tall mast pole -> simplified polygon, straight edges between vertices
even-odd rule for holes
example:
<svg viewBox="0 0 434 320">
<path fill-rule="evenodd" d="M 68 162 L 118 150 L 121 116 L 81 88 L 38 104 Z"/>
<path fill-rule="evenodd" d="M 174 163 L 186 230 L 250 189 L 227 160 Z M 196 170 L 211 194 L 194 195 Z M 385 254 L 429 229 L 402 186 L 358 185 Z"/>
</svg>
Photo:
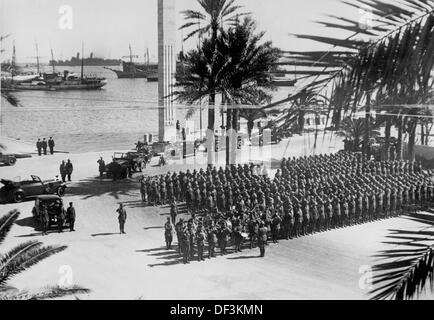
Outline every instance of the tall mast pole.
<svg viewBox="0 0 434 320">
<path fill-rule="evenodd" d="M 53 75 L 55 72 L 55 68 L 54 57 L 53 50 L 51 47 L 51 57 L 52 63 Z"/>
<path fill-rule="evenodd" d="M 37 42 L 35 42 L 36 52 L 37 68 L 37 73 L 40 74 L 40 71 L 39 58 L 38 46 Z"/>
<path fill-rule="evenodd" d="M 132 58 L 132 52 L 131 45 L 129 42 L 129 46 L 130 58 L 130 62 L 132 65 L 132 60 L 133 56 Z"/>
<path fill-rule="evenodd" d="M 81 67 L 81 80 L 83 80 L 84 74 L 84 40 L 82 43 L 82 52 Z"/>
<path fill-rule="evenodd" d="M 14 74 L 15 76 L 16 62 L 16 54 L 15 43 L 15 39 L 13 42 L 13 50 L 12 63 L 12 67 L 11 65 L 12 69 L 11 71 L 12 79 L 13 79 Z"/>
</svg>

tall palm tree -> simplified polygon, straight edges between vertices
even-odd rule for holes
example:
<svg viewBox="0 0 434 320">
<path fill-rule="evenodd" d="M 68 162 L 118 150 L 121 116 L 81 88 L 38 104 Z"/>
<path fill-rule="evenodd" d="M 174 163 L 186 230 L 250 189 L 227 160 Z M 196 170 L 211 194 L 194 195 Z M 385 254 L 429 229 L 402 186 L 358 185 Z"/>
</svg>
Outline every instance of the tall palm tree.
<svg viewBox="0 0 434 320">
<path fill-rule="evenodd" d="M 7 286 L 7 281 L 45 259 L 66 249 L 66 246 L 44 246 L 40 241 L 30 241 L 18 245 L 11 249 L 6 253 L 0 255 L 0 299 L 47 299 L 82 293 L 88 293 L 90 290 L 75 286 L 70 288 L 50 287 L 35 293 L 25 291 L 11 292 L 10 287 Z M 5 215 L 0 218 L 0 245 L 2 244 L 20 214 L 16 209 Z"/>
<path fill-rule="evenodd" d="M 216 94 L 218 86 L 219 60 L 217 52 L 217 38 L 220 32 L 224 32 L 225 25 L 236 23 L 239 17 L 247 13 L 235 13 L 242 7 L 235 4 L 236 0 L 197 0 L 204 12 L 199 11 L 189 10 L 181 11 L 184 15 L 186 22 L 180 29 L 189 29 L 196 28 L 188 34 L 185 39 L 188 39 L 197 34 L 198 34 L 200 39 L 205 35 L 210 35 L 210 45 L 213 54 L 207 65 L 209 69 L 209 76 L 207 80 L 208 102 L 208 128 L 207 133 L 208 147 L 208 161 L 211 165 L 213 161 L 212 150 L 214 143 L 215 115 Z"/>
<path fill-rule="evenodd" d="M 223 78 L 223 92 L 224 100 L 231 106 L 227 108 L 227 131 L 237 132 L 240 114 L 248 115 L 248 128 L 249 136 L 253 125 L 253 117 L 262 116 L 261 112 L 254 111 L 253 109 L 258 108 L 261 103 L 271 100 L 270 91 L 273 90 L 271 72 L 275 67 L 278 60 L 279 53 L 277 49 L 273 47 L 270 41 L 262 42 L 265 32 L 256 32 L 256 23 L 250 17 L 246 17 L 244 20 L 238 23 L 221 36 L 222 44 L 219 49 L 227 58 L 228 62 Z M 227 153 L 226 157 L 229 165 L 229 139 L 227 139 Z"/>
</svg>

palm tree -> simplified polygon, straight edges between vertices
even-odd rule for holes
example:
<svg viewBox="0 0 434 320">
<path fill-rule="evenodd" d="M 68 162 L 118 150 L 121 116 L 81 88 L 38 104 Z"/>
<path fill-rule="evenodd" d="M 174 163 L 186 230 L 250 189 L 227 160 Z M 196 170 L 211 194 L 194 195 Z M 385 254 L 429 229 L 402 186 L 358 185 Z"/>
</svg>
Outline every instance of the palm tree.
<svg viewBox="0 0 434 320">
<path fill-rule="evenodd" d="M 30 241 L 18 245 L 4 254 L 0 255 L 0 299 L 45 299 L 61 297 L 74 294 L 83 293 L 88 293 L 90 290 L 75 286 L 70 288 L 50 287 L 42 291 L 35 293 L 25 291 L 11 292 L 10 288 L 6 285 L 9 280 L 15 276 L 25 271 L 34 265 L 45 259 L 66 249 L 66 246 L 44 246 L 40 241 Z M 20 214 L 17 210 L 14 210 L 0 218 L 0 244 L 2 244 L 13 225 L 18 218 Z"/>
<path fill-rule="evenodd" d="M 219 60 L 217 52 L 217 38 L 220 32 L 224 32 L 225 24 L 232 24 L 236 22 L 240 16 L 248 14 L 246 13 L 235 13 L 242 7 L 235 4 L 235 0 L 198 0 L 198 4 L 203 8 L 203 12 L 191 10 L 181 11 L 184 15 L 186 22 L 180 29 L 188 29 L 194 27 L 196 28 L 186 36 L 185 40 L 190 38 L 198 33 L 200 39 L 205 35 L 210 35 L 210 46 L 212 54 L 207 64 L 209 76 L 207 80 L 208 114 L 208 123 L 207 138 L 209 146 L 213 146 L 214 142 L 215 116 L 215 107 L 217 90 L 218 86 Z M 211 147 L 208 150 L 208 161 L 210 165 L 213 161 Z"/>
<path fill-rule="evenodd" d="M 358 7 L 370 6 L 373 15 L 372 26 L 361 26 L 359 22 L 342 17 L 330 16 L 338 22 L 319 22 L 327 27 L 350 32 L 345 38 L 322 37 L 309 35 L 295 35 L 300 38 L 322 42 L 333 46 L 333 50 L 318 52 L 307 52 L 303 54 L 291 52 L 286 53 L 287 65 L 303 65 L 309 70 L 301 70 L 312 81 L 301 89 L 318 94 L 331 87 L 330 108 L 333 122 L 337 128 L 341 118 L 346 114 L 353 114 L 359 105 L 364 103 L 368 96 L 372 96 L 373 106 L 381 99 L 389 105 L 396 106 L 395 113 L 399 110 L 399 105 L 414 105 L 426 103 L 434 84 L 434 80 L 431 74 L 434 63 L 434 2 L 430 0 L 419 1 L 409 0 L 399 0 L 397 5 L 380 0 L 374 0 L 367 2 L 363 0 L 359 0 L 345 4 Z M 284 101 L 291 101 L 297 93 Z M 334 49 L 345 50 L 340 53 Z"/>
<path fill-rule="evenodd" d="M 366 129 L 365 120 L 361 118 L 356 119 L 352 117 L 347 117 L 342 121 L 339 129 L 336 134 L 341 137 L 351 145 L 350 151 L 356 152 L 361 151 L 361 148 L 365 134 Z M 380 131 L 376 130 L 375 125 L 373 120 L 371 120 L 370 133 L 371 137 L 375 138 L 380 136 Z"/>
<path fill-rule="evenodd" d="M 252 19 L 246 18 L 227 31 L 219 34 L 215 42 L 208 38 L 203 39 L 198 49 L 192 50 L 186 54 L 183 60 L 184 65 L 183 72 L 178 74 L 178 87 L 182 87 L 182 90 L 173 92 L 177 100 L 189 104 L 201 102 L 203 98 L 208 99 L 210 105 L 214 105 L 216 93 L 222 94 L 225 102 L 231 105 L 256 105 L 270 97 L 266 90 L 271 89 L 271 81 L 270 72 L 277 60 L 277 50 L 273 48 L 271 42 L 260 43 L 265 33 L 255 33 L 256 26 Z M 230 107 L 228 113 L 227 130 L 237 129 L 240 108 Z M 191 115 L 194 109 L 190 109 L 187 115 Z"/>
</svg>

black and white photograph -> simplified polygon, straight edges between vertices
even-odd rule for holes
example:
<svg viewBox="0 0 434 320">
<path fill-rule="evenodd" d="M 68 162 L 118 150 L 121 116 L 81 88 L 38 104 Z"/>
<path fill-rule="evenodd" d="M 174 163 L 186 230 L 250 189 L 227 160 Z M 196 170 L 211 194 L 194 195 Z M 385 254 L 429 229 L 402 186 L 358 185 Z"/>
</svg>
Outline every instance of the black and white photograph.
<svg viewBox="0 0 434 320">
<path fill-rule="evenodd" d="M 75 300 L 170 301 L 158 318 L 189 316 L 193 319 L 216 315 L 223 319 L 239 315 L 263 315 L 268 309 L 261 301 L 348 300 L 430 300 L 434 298 L 434 31 L 434 0 L 0 0 L 1 99 L 0 112 L 0 300 Z M 209 301 L 214 307 L 188 307 L 178 301 Z"/>
</svg>

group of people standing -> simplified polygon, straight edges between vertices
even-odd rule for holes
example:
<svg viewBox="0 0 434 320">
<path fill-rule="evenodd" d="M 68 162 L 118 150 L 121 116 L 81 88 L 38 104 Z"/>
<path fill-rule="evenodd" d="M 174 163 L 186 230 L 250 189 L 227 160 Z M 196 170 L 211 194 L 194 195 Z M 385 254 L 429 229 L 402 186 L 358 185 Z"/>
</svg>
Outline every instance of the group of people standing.
<svg viewBox="0 0 434 320">
<path fill-rule="evenodd" d="M 70 233 L 71 232 L 75 231 L 74 226 L 75 226 L 76 214 L 75 209 L 72 202 L 69 203 L 69 207 L 65 210 L 61 201 L 53 204 L 49 209 L 46 204 L 42 204 L 36 203 L 33 208 L 32 213 L 34 217 L 38 217 L 42 230 L 42 235 L 48 235 L 48 231 L 50 227 L 51 222 L 54 216 L 50 218 L 49 211 L 56 214 L 55 217 L 55 222 L 57 225 L 58 232 L 62 233 L 66 222 L 69 226 Z"/>
<path fill-rule="evenodd" d="M 391 217 L 406 213 L 413 206 L 417 207 L 434 202 L 434 184 L 431 178 L 431 172 L 424 171 L 420 163 L 404 161 L 371 161 L 356 153 L 341 152 L 336 154 L 284 159 L 274 178 L 270 179 L 267 175 L 255 174 L 254 165 L 233 166 L 222 169 L 212 168 L 163 175 L 143 180 L 141 186 L 142 200 L 155 205 L 171 203 L 171 218 L 165 223 L 166 245 L 170 234 L 176 233 L 180 250 L 186 263 L 191 259 L 196 249 L 200 261 L 202 257 L 203 241 L 208 241 L 209 257 L 214 256 L 217 244 L 222 254 L 227 252 L 226 248 L 230 240 L 234 241 L 235 251 L 241 250 L 242 241 L 249 238 L 251 249 L 257 244 L 261 251 L 261 256 L 265 255 L 265 247 L 269 239 L 276 243 L 281 239 L 286 239 Z M 176 201 L 185 202 L 192 215 L 190 220 L 176 222 L 177 210 Z M 194 212 L 202 216 L 197 218 Z"/>
<path fill-rule="evenodd" d="M 54 152 L 55 143 L 52 137 L 50 137 L 47 143 L 46 138 L 43 138 L 41 142 L 41 140 L 40 137 L 36 143 L 36 147 L 38 151 L 38 155 L 41 156 L 43 151 L 44 156 L 45 155 L 47 155 L 47 147 L 49 148 L 51 156 L 52 154 L 53 156 Z"/>
<path fill-rule="evenodd" d="M 62 181 L 65 182 L 67 177 L 68 181 L 71 181 L 71 177 L 73 170 L 73 165 L 70 160 L 69 158 L 65 163 L 64 159 L 60 165 L 59 169 Z"/>
</svg>

